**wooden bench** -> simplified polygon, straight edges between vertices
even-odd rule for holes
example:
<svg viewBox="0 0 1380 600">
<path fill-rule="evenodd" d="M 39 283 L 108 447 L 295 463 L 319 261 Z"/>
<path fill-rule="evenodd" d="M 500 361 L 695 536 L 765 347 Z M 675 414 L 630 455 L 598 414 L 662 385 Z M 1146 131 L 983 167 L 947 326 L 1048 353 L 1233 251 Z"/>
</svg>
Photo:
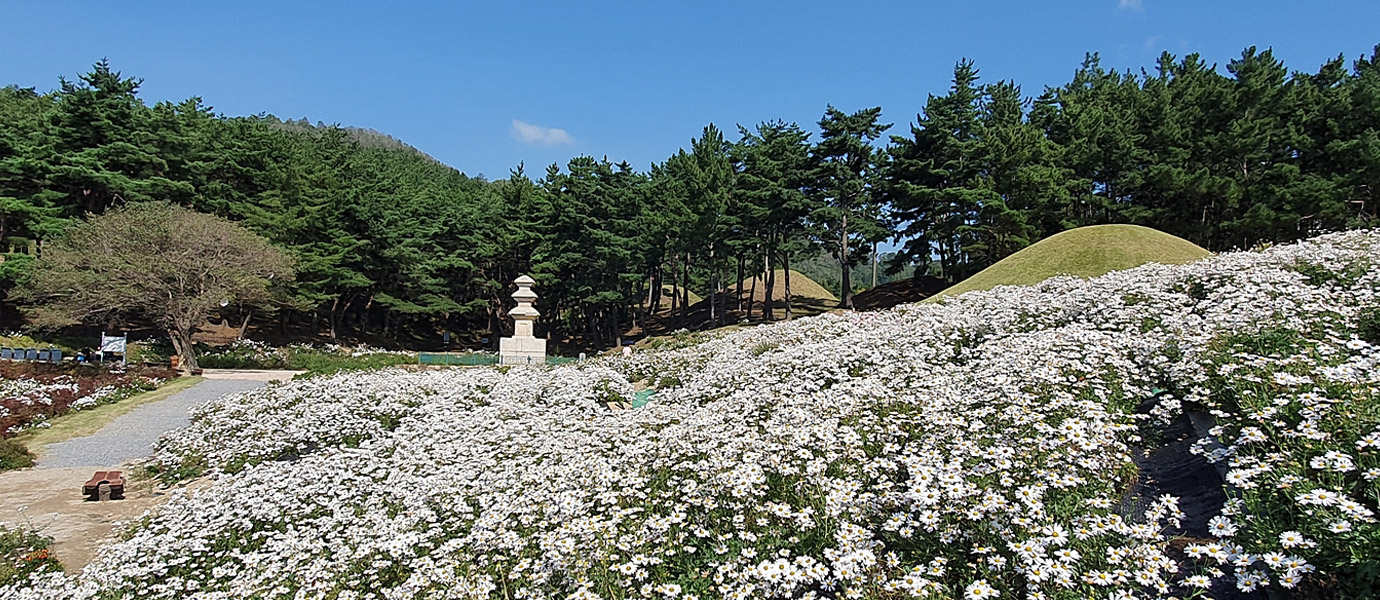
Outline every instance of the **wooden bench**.
<svg viewBox="0 0 1380 600">
<path fill-rule="evenodd" d="M 89 500 L 116 500 L 123 499 L 125 482 L 121 471 L 98 471 L 83 485 L 83 494 Z"/>
</svg>

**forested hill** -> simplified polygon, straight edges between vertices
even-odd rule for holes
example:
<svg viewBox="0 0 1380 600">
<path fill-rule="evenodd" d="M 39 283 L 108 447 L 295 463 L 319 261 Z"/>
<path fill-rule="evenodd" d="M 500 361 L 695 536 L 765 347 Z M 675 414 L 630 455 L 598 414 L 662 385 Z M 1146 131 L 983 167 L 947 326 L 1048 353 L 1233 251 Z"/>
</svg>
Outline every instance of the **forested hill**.
<svg viewBox="0 0 1380 600">
<path fill-rule="evenodd" d="M 147 105 L 137 97 L 140 80 L 122 76 L 103 61 L 77 81 L 62 81 L 58 90 L 45 94 L 11 86 L 0 90 L 0 250 L 7 251 L 0 272 L 10 282 L 22 275 L 29 260 L 42 251 L 43 241 L 60 234 L 70 220 L 126 202 L 165 200 L 240 221 L 287 250 L 297 259 L 298 274 L 278 318 L 327 332 L 345 319 L 368 320 L 377 332 L 393 335 L 401 324 L 413 319 L 458 319 L 464 314 L 484 325 L 484 304 L 497 299 L 503 274 L 495 270 L 502 204 L 498 186 L 477 181 L 412 149 L 393 149 L 391 144 L 359 143 L 368 137 L 336 127 L 291 127 L 269 117 L 222 118 L 198 98 Z M 14 312 L 8 311 L 5 328 L 15 328 Z"/>
<path fill-rule="evenodd" d="M 550 167 L 535 181 L 519 166 L 503 181 L 472 178 L 386 136 L 265 117 L 219 117 L 199 98 L 148 105 L 138 96 L 139 80 L 123 76 L 105 63 L 47 93 L 12 86 L 0 89 L 0 289 L 9 289 L 44 246 L 74 220 L 123 202 L 169 201 L 239 221 L 294 256 L 298 272 L 275 314 L 255 318 L 284 332 L 362 335 L 414 346 L 449 329 L 473 340 L 502 328 L 508 282 L 523 272 L 537 278 L 544 331 L 598 346 L 618 343 L 628 327 L 645 323 L 644 302 L 662 307 L 661 326 L 686 324 L 686 288 L 710 299 L 708 325 L 781 316 L 729 300 L 742 294 L 720 293 L 755 273 L 789 270 L 824 253 L 838 262 L 843 304 L 876 245 L 889 239 L 900 243 L 896 264 L 956 282 L 1045 237 L 1086 224 L 1133 223 L 1168 232 L 1212 250 L 1299 239 L 1317 231 L 1374 225 L 1380 201 L 1380 53 L 1330 61 L 1311 72 L 1289 70 L 1267 50 L 1248 49 L 1221 67 L 1196 56 L 1163 56 L 1152 73 L 1109 71 L 1091 54 L 1067 83 L 1029 95 L 1011 81 L 985 82 L 969 60 L 957 63 L 951 89 L 896 110 L 914 121 L 894 128 L 878 107 L 848 112 L 829 106 L 811 127 L 774 120 L 736 129 L 735 141 L 713 124 L 646 172 L 584 155 Z M 0 302 L 3 330 L 21 326 L 13 306 Z"/>
<path fill-rule="evenodd" d="M 282 120 L 272 115 L 266 115 L 266 119 L 270 125 L 311 135 L 316 135 L 330 129 L 341 129 L 349 139 L 366 148 L 379 148 L 391 150 L 400 150 L 413 152 L 439 163 L 434 157 L 388 134 L 369 128 L 333 125 L 318 121 L 314 124 L 307 118 Z"/>
</svg>

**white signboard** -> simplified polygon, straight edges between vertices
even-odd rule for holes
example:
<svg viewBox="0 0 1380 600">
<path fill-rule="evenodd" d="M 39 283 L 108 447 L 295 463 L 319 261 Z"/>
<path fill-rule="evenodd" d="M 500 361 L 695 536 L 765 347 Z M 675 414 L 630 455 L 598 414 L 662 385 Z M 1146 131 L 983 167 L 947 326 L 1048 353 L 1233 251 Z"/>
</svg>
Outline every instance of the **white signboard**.
<svg viewBox="0 0 1380 600">
<path fill-rule="evenodd" d="M 100 347 L 100 352 L 106 352 L 124 354 L 126 351 L 127 336 L 108 336 L 102 335 Z"/>
</svg>

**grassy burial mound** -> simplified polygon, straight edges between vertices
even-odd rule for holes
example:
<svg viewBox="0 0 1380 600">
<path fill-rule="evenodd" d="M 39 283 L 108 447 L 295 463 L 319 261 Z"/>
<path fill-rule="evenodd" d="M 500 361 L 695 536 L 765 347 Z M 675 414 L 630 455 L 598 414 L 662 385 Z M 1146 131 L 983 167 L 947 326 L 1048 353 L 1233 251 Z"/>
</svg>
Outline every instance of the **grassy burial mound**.
<svg viewBox="0 0 1380 600">
<path fill-rule="evenodd" d="M 839 300 L 832 292 L 809 277 L 795 270 L 790 270 L 791 305 L 793 316 L 809 316 L 819 314 L 836 308 Z M 755 277 L 744 279 L 742 283 L 744 305 L 752 301 L 754 318 L 760 316 L 763 303 L 767 301 L 766 292 L 766 274 L 761 274 Z M 771 301 L 776 319 L 783 318 L 786 305 L 785 270 L 779 269 L 774 272 L 775 281 Z M 736 286 L 732 290 L 736 292 Z"/>
<path fill-rule="evenodd" d="M 810 278 L 792 269 L 791 274 L 791 303 L 793 316 L 809 316 L 829 311 L 837 306 L 838 298 L 827 289 Z M 665 335 L 676 329 L 700 330 L 708 327 L 710 322 L 710 302 L 692 294 L 687 316 L 682 320 L 679 313 L 673 314 L 669 313 L 669 298 L 663 298 L 663 311 L 658 314 L 658 320 L 649 331 L 656 335 Z M 753 317 L 758 318 L 761 313 L 761 303 L 766 301 L 765 277 L 759 275 L 756 279 L 757 287 L 754 294 L 753 285 L 754 278 L 744 279 L 742 298 L 745 309 L 750 297 L 753 304 Z M 778 320 L 784 317 L 785 299 L 785 270 L 776 270 L 772 304 L 775 308 L 775 316 Z M 737 289 L 736 285 L 729 287 L 726 301 L 729 316 L 726 323 L 737 323 L 745 314 L 737 312 L 733 296 Z"/>
<path fill-rule="evenodd" d="M 664 313 L 670 310 L 671 300 L 672 293 L 680 294 L 682 293 L 687 294 L 689 300 L 689 304 L 694 305 L 704 299 L 693 291 L 688 291 L 676 288 L 669 284 L 663 284 L 662 288 L 661 303 L 661 308 L 660 312 Z M 647 299 L 650 302 L 650 292 Z"/>
<path fill-rule="evenodd" d="M 790 270 L 790 276 L 792 302 L 817 303 L 838 302 L 838 298 L 827 289 L 807 276 L 795 270 Z M 741 282 L 745 301 L 750 295 L 753 302 L 760 303 L 766 300 L 766 278 L 765 273 L 757 276 L 745 279 Z M 785 296 L 785 270 L 779 269 L 774 272 L 774 287 L 772 301 L 784 306 Z M 754 292 L 754 282 L 756 287 Z"/>
<path fill-rule="evenodd" d="M 880 310 L 906 303 L 919 302 L 947 288 L 943 279 L 931 276 L 918 276 L 886 283 L 856 294 L 853 299 L 854 309 L 867 311 Z"/>
<path fill-rule="evenodd" d="M 1058 233 L 1011 255 L 967 279 L 935 295 L 932 299 L 958 295 L 969 291 L 988 290 L 1000 285 L 1031 285 L 1057 275 L 1070 275 L 1082 277 L 1096 277 L 1112 271 L 1134 268 L 1148 263 L 1183 264 L 1207 257 L 1209 252 L 1192 243 L 1172 235 L 1145 227 L 1133 225 L 1099 225 L 1078 228 Z"/>
<path fill-rule="evenodd" d="M 192 425 L 163 439 L 154 466 L 168 481 L 206 474 L 210 483 L 177 495 L 110 545 L 81 574 L 46 573 L 0 589 L 0 598 L 656 598 L 1053 598 L 1222 598 L 1226 588 L 1297 590 L 1309 598 L 1363 597 L 1380 562 L 1374 481 L 1380 473 L 1380 286 L 1380 233 L 1350 232 L 1257 252 L 1224 254 L 1186 265 L 1149 265 L 1092 279 L 1063 278 L 878 312 L 845 312 L 697 336 L 696 343 L 566 366 L 412 372 L 401 369 L 310 378 L 226 397 L 198 409 Z M 609 410 L 650 386 L 656 398 L 640 409 Z M 1206 484 L 1171 474 L 1164 464 L 1182 464 L 1206 475 Z M 1214 419 L 1211 440 L 1185 423 Z"/>
</svg>

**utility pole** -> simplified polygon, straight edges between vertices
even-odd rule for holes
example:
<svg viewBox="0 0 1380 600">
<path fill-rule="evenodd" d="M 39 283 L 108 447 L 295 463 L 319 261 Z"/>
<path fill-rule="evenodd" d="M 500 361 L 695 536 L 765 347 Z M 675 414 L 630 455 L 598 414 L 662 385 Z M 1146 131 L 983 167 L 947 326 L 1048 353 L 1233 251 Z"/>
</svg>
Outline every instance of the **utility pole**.
<svg viewBox="0 0 1380 600">
<path fill-rule="evenodd" d="M 878 260 L 877 245 L 875 241 L 873 245 L 872 268 L 872 288 L 877 288 L 877 272 Z"/>
</svg>

